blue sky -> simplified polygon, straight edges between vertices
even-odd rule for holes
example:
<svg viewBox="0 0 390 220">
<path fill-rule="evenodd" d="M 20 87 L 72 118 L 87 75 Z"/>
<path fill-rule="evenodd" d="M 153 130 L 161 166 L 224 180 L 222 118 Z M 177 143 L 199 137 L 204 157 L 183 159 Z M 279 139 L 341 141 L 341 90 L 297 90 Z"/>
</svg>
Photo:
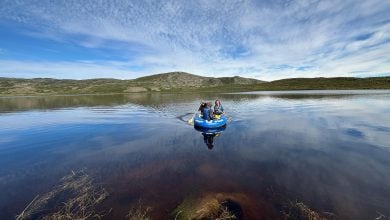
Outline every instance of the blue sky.
<svg viewBox="0 0 390 220">
<path fill-rule="evenodd" d="M 197 1 L 163 1 L 140 0 L 130 1 L 124 0 L 108 1 L 72 0 L 52 1 L 42 0 L 32 1 L 0 0 L 0 77 L 23 77 L 28 78 L 41 77 L 82 79 L 89 78 L 112 78 L 129 79 L 141 76 L 172 71 L 183 71 L 206 76 L 232 76 L 237 75 L 267 80 L 296 77 L 375 76 L 390 76 L 390 0 L 336 0 L 318 1 L 314 0 L 290 1 L 271 0 L 259 1 L 252 0 L 228 1 L 201 0 Z"/>
</svg>

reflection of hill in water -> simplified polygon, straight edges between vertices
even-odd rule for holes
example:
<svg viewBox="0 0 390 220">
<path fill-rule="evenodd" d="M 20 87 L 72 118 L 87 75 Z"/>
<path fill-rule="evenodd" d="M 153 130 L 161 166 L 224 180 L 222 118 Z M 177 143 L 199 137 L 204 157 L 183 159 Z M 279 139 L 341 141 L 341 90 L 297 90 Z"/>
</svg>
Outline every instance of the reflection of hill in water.
<svg viewBox="0 0 390 220">
<path fill-rule="evenodd" d="M 130 104 L 135 104 L 147 107 L 156 107 L 169 104 L 189 102 L 204 100 L 212 100 L 216 98 L 216 96 L 212 94 L 191 94 L 187 93 L 183 94 L 179 93 L 171 94 L 147 94 L 130 94 L 100 95 L 61 96 L 48 96 L 26 97 L 8 97 L 0 98 L 0 112 L 7 112 L 22 111 L 44 109 L 55 109 L 66 108 L 85 107 L 108 106 L 112 106 Z M 224 97 L 237 100 L 244 97 L 241 95 L 223 95 Z"/>
<path fill-rule="evenodd" d="M 295 92 L 287 93 L 286 92 L 280 93 L 262 93 L 236 94 L 190 93 L 146 93 L 124 94 L 98 95 L 86 95 L 64 96 L 37 96 L 15 97 L 0 97 L 0 112 L 6 112 L 23 111 L 45 109 L 56 109 L 65 108 L 86 107 L 109 106 L 132 104 L 141 105 L 147 107 L 158 107 L 166 105 L 171 105 L 177 103 L 183 103 L 198 102 L 201 100 L 206 100 L 211 101 L 217 99 L 221 99 L 225 101 L 242 102 L 250 100 L 267 98 L 288 99 L 336 99 L 363 95 L 363 93 L 351 93 L 343 94 L 331 93 L 327 94 L 293 93 Z M 383 90 L 373 94 L 388 94 L 389 90 Z"/>
<path fill-rule="evenodd" d="M 277 95 L 272 95 L 272 97 L 280 99 L 292 99 L 296 100 L 301 99 L 339 99 L 343 98 L 359 96 L 359 94 L 325 94 L 327 95 L 321 94 L 281 94 Z"/>
</svg>

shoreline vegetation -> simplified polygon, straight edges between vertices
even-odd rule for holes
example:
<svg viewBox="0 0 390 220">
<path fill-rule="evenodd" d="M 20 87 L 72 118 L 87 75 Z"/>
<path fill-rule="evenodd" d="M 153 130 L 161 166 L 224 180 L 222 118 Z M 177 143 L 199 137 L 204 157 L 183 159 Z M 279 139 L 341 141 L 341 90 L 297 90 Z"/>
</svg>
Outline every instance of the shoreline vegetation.
<svg viewBox="0 0 390 220">
<path fill-rule="evenodd" d="M 53 95 L 76 95 L 113 94 L 142 93 L 174 93 L 197 92 L 234 92 L 257 91 L 273 91 L 296 90 L 341 90 L 364 89 L 390 89 L 390 76 L 380 77 L 359 78 L 349 77 L 323 78 L 294 78 L 278 80 L 268 82 L 255 79 L 241 77 L 237 76 L 231 77 L 222 77 L 218 78 L 212 77 L 204 77 L 183 72 L 172 72 L 148 76 L 130 80 L 108 79 L 94 79 L 80 80 L 62 79 L 40 78 L 29 79 L 0 77 L 0 96 Z"/>
</svg>

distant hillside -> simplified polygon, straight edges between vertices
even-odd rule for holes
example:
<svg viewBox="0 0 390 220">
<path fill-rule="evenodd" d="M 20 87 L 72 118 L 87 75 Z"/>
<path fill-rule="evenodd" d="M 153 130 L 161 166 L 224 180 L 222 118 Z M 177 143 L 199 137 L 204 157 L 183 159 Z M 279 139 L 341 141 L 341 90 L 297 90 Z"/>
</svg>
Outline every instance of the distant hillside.
<svg viewBox="0 0 390 220">
<path fill-rule="evenodd" d="M 0 78 L 0 95 L 28 95 L 51 94 L 96 94 L 119 93 L 152 92 L 197 92 L 201 91 L 218 92 L 231 92 L 244 91 L 267 90 L 293 90 L 316 89 L 390 89 L 390 77 L 354 78 L 343 77 L 333 78 L 296 78 L 279 80 L 268 82 L 236 76 L 232 77 L 222 77 L 218 78 L 212 77 L 204 77 L 183 72 L 172 72 L 143 77 L 132 80 L 104 79 L 74 80 L 66 80 L 43 78 L 28 79 L 10 78 Z"/>
<path fill-rule="evenodd" d="M 361 78 L 347 77 L 343 77 L 327 78 L 320 77 L 316 78 L 296 78 L 277 80 L 270 82 L 260 86 L 256 86 L 255 90 L 312 90 L 316 89 L 321 90 L 327 89 L 331 90 L 338 89 L 390 89 L 390 77 L 377 77 Z"/>
<path fill-rule="evenodd" d="M 234 76 L 236 77 L 224 77 L 220 78 L 208 77 L 204 77 L 183 72 L 172 72 L 170 73 L 166 73 L 149 76 L 138 78 L 134 80 L 134 82 L 141 83 L 152 84 L 159 87 L 164 88 L 186 88 L 193 87 L 197 88 L 206 87 L 214 87 L 234 85 L 238 85 L 259 84 L 265 82 L 259 80 Z"/>
<path fill-rule="evenodd" d="M 204 77 L 183 72 L 169 72 L 171 73 L 166 73 L 143 77 L 132 80 L 104 79 L 98 79 L 78 80 L 39 78 L 30 79 L 8 78 L 0 78 L 0 95 L 20 95 L 43 94 L 85 94 L 108 93 L 122 93 L 145 92 L 176 91 L 199 90 L 207 90 L 211 88 L 230 88 L 240 87 L 244 85 L 257 85 L 265 82 L 259 80 L 240 77 L 225 77 L 221 78 L 209 77 Z"/>
<path fill-rule="evenodd" d="M 149 76 L 138 78 L 134 80 L 134 82 L 141 83 L 151 84 L 158 87 L 163 88 L 172 88 L 191 87 L 195 87 L 197 88 L 208 85 L 213 86 L 220 86 L 222 85 L 221 81 L 216 78 L 208 77 L 204 77 L 183 72 L 172 72 L 170 73 L 166 73 Z"/>
</svg>

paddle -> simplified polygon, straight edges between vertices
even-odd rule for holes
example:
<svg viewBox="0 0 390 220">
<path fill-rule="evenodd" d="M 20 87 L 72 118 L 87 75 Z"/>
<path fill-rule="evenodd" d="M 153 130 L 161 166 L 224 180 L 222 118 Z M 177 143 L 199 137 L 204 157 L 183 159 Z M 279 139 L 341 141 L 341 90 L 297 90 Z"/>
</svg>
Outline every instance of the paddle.
<svg viewBox="0 0 390 220">
<path fill-rule="evenodd" d="M 191 119 L 188 120 L 188 122 L 189 124 L 193 124 L 194 118 L 196 115 L 196 113 L 200 110 L 196 110 L 198 111 L 195 111 Z M 202 106 L 203 102 L 203 100 L 201 103 Z"/>
<path fill-rule="evenodd" d="M 188 120 L 189 125 L 190 124 L 193 124 L 194 118 L 196 115 L 196 113 L 199 111 L 195 111 L 197 112 L 194 112 L 193 117 L 192 115 L 191 119 Z"/>
</svg>

